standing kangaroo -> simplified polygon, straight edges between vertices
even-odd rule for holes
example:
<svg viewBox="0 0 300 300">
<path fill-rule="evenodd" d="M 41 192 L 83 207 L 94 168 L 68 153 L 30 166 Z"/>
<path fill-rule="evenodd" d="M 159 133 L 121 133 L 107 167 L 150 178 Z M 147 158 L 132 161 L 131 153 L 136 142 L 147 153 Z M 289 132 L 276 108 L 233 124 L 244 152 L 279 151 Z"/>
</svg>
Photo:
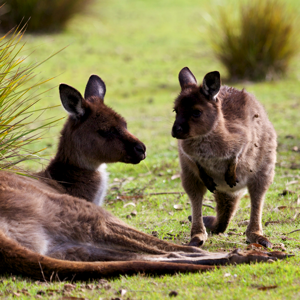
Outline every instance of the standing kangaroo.
<svg viewBox="0 0 300 300">
<path fill-rule="evenodd" d="M 250 222 L 246 230 L 247 242 L 258 243 L 271 249 L 272 244 L 263 234 L 261 219 L 265 193 L 273 180 L 276 157 L 276 133 L 261 104 L 249 93 L 225 86 L 221 86 L 220 74 L 216 71 L 206 74 L 201 85 L 198 87 L 196 79 L 190 70 L 186 67 L 179 72 L 179 80 L 181 87 L 181 92 L 175 101 L 174 108 L 176 118 L 172 130 L 172 136 L 178 139 L 179 157 L 182 172 L 181 176 L 182 184 L 190 199 L 192 207 L 192 225 L 190 246 L 198 246 L 204 244 L 207 238 L 206 227 L 214 233 L 221 233 L 225 231 L 238 206 L 239 201 L 244 192 L 245 188 L 248 188 L 251 200 L 251 209 Z M 207 189 L 214 193 L 217 216 L 203 217 L 202 212 L 203 197 Z"/>
<path fill-rule="evenodd" d="M 267 253 L 241 253 L 237 251 L 229 254 L 213 254 L 194 247 L 176 245 L 135 230 L 97 205 L 105 193 L 106 177 L 102 171 L 97 171 L 102 164 L 115 162 L 138 163 L 145 158 L 145 145 L 127 131 L 127 126 L 124 119 L 104 104 L 105 84 L 98 76 L 92 75 L 87 84 L 84 99 L 76 89 L 64 84 L 60 85 L 60 96 L 63 105 L 70 115 L 62 131 L 57 153 L 44 172 L 40 172 L 37 179 L 21 176 L 8 172 L 0 171 L 0 273 L 8 273 L 21 274 L 42 280 L 56 278 L 55 274 L 62 278 L 84 279 L 115 276 L 121 274 L 131 274 L 140 272 L 154 274 L 162 274 L 180 272 L 196 272 L 213 269 L 211 265 L 266 260 L 270 258 Z M 272 254 L 275 259 L 278 254 Z"/>
</svg>

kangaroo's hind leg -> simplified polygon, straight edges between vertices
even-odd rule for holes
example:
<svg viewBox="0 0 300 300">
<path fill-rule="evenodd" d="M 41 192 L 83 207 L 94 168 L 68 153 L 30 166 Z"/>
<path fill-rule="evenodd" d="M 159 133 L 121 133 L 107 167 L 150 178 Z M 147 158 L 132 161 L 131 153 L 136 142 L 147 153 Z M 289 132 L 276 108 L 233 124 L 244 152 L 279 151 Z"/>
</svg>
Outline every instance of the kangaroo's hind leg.
<svg viewBox="0 0 300 300">
<path fill-rule="evenodd" d="M 166 254 L 172 252 L 195 253 L 203 254 L 207 252 L 195 247 L 190 247 L 179 245 L 164 241 L 152 236 L 139 231 L 129 226 L 124 223 L 120 224 L 118 219 L 116 217 L 116 223 L 112 223 L 108 226 L 110 233 L 106 235 L 106 242 L 111 244 L 118 249 L 125 249 L 125 247 L 129 250 L 134 251 L 138 251 L 150 254 Z"/>
<path fill-rule="evenodd" d="M 203 265 L 202 270 L 208 269 L 203 266 L 206 265 L 224 265 L 232 263 L 240 263 L 252 261 L 265 260 L 269 259 L 268 254 L 263 257 L 257 256 L 252 257 L 250 252 L 250 258 L 247 254 L 241 255 L 237 252 L 227 253 L 212 253 L 203 251 L 203 253 L 193 253 L 173 252 L 165 254 L 159 254 L 155 255 L 151 254 L 145 254 L 122 250 L 115 250 L 103 247 L 65 242 L 60 244 L 52 249 L 46 256 L 61 260 L 74 261 L 81 263 L 84 261 L 87 262 L 130 262 L 137 263 L 139 262 L 141 267 L 143 266 L 143 262 L 173 263 L 173 268 L 176 268 L 175 264 L 186 264 Z M 144 265 L 144 272 L 148 266 Z M 161 266 L 162 270 L 164 267 L 162 264 Z M 178 266 L 178 271 L 181 269 Z"/>
<path fill-rule="evenodd" d="M 79 244 L 67 242 L 59 243 L 48 252 L 47 256 L 61 260 L 76 261 L 82 262 L 84 261 L 88 262 L 107 261 L 140 261 L 165 262 L 183 264 L 191 264 L 214 265 L 225 264 L 230 262 L 230 254 L 226 253 L 211 253 L 203 251 L 203 253 L 194 253 L 172 252 L 164 254 L 146 254 L 122 250 L 116 250 L 100 246 Z"/>
<path fill-rule="evenodd" d="M 138 260 L 142 260 L 142 255 L 133 252 L 111 249 L 108 247 L 91 245 L 89 244 L 84 244 L 73 242 L 62 242 L 64 243 L 59 243 L 50 250 L 46 255 L 53 258 L 64 260 L 75 261 L 123 261 Z"/>
<path fill-rule="evenodd" d="M 269 186 L 273 180 L 274 172 L 273 170 L 261 170 L 255 177 L 248 185 L 248 188 L 251 200 L 251 207 L 250 222 L 248 226 L 246 231 L 247 241 L 251 243 L 257 243 L 262 245 L 268 248 L 272 248 L 272 244 L 267 238 L 263 236 L 262 223 L 262 213 L 265 195 Z"/>
<path fill-rule="evenodd" d="M 209 229 L 212 233 L 216 233 L 216 234 L 225 232 L 231 219 L 234 215 L 238 207 L 238 203 L 243 193 L 243 191 L 236 192 L 231 194 L 222 192 L 216 191 L 215 196 L 217 216 L 215 217 L 211 216 L 207 216 L 203 218 L 204 223 L 207 229 Z"/>
<path fill-rule="evenodd" d="M 138 253 L 155 254 L 166 254 L 172 252 L 199 253 L 203 253 L 203 251 L 194 247 L 187 247 L 182 245 L 178 245 L 161 240 L 150 235 L 139 231 L 131 227 L 102 208 L 97 206 L 80 201 L 73 202 L 69 201 L 63 211 L 59 210 L 55 217 L 55 222 L 61 225 L 56 228 L 52 227 L 45 228 L 50 235 L 54 245 L 59 244 L 59 242 L 89 245 L 102 248 L 120 251 L 129 251 Z M 80 213 L 78 217 L 78 210 Z"/>
</svg>

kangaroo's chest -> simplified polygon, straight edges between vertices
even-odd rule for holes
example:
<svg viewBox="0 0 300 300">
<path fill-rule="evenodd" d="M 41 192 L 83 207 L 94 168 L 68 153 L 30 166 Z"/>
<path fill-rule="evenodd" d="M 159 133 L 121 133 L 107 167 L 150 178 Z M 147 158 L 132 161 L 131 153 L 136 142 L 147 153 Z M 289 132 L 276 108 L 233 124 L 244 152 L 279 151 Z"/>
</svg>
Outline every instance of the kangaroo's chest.
<svg viewBox="0 0 300 300">
<path fill-rule="evenodd" d="M 248 176 L 243 172 L 243 168 L 241 164 L 237 164 L 236 172 L 236 176 L 238 180 L 236 186 L 230 187 L 225 179 L 225 175 L 228 169 L 230 163 L 230 159 L 224 159 L 216 157 L 208 157 L 199 156 L 190 158 L 199 166 L 203 169 L 206 175 L 207 176 L 211 177 L 216 185 L 216 190 L 222 192 L 230 193 L 238 191 L 245 188 L 247 186 Z M 200 170 L 199 175 L 200 177 Z"/>
<path fill-rule="evenodd" d="M 203 159 L 199 158 L 197 161 L 202 167 L 205 171 L 207 175 L 211 177 L 214 181 L 216 185 L 216 190 L 222 192 L 230 193 L 238 191 L 242 189 L 246 188 L 248 179 L 247 173 L 246 175 L 241 165 L 237 164 L 236 171 L 236 175 L 237 181 L 235 186 L 231 187 L 228 184 L 225 179 L 225 175 L 228 170 L 230 162 L 229 160 L 215 159 Z"/>
<path fill-rule="evenodd" d="M 237 148 L 238 149 L 227 147 L 221 147 L 217 144 L 204 141 L 194 141 L 190 143 L 182 143 L 182 150 L 185 155 L 196 164 L 201 166 L 207 175 L 213 179 L 215 184 L 217 185 L 216 189 L 223 192 L 233 192 L 237 191 L 246 187 L 248 179 L 246 172 L 244 172 L 245 166 L 245 160 L 241 150 Z M 236 155 L 239 156 L 236 169 L 236 175 L 239 181 L 235 186 L 231 188 L 227 183 L 225 179 L 225 175 L 229 167 Z M 242 149 L 244 147 L 239 147 Z"/>
</svg>

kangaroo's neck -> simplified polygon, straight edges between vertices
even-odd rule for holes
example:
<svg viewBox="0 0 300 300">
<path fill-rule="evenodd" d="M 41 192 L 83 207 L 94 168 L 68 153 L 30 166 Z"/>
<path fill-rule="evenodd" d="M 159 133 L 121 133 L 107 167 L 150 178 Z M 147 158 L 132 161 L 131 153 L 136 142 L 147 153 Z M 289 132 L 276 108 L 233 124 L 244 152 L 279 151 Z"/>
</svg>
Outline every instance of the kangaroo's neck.
<svg viewBox="0 0 300 300">
<path fill-rule="evenodd" d="M 55 157 L 51 161 L 45 171 L 38 174 L 49 185 L 55 188 L 57 191 L 81 198 L 101 206 L 106 193 L 108 177 L 106 171 L 106 164 L 97 162 L 89 161 L 82 152 L 76 141 L 73 137 L 73 133 L 75 125 L 73 120 L 69 117 L 62 130 L 57 152 Z"/>
<path fill-rule="evenodd" d="M 97 205 L 102 205 L 106 192 L 107 186 L 108 176 L 106 172 L 106 164 L 102 164 L 97 170 L 90 170 L 75 166 L 65 162 L 60 161 L 55 158 L 50 163 L 46 170 L 38 174 L 45 179 L 46 183 L 54 187 L 58 187 L 59 190 L 73 196 L 84 199 Z"/>
</svg>

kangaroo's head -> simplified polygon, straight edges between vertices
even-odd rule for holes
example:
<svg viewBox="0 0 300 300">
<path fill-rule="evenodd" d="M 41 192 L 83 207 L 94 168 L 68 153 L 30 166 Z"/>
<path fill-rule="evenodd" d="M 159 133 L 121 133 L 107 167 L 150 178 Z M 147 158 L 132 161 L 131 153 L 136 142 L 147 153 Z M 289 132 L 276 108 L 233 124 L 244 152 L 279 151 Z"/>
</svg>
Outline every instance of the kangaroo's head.
<svg viewBox="0 0 300 300">
<path fill-rule="evenodd" d="M 106 91 L 105 83 L 97 75 L 92 75 L 89 79 L 85 90 L 84 99 L 78 90 L 66 84 L 60 84 L 59 89 L 61 101 L 64 108 L 69 113 L 69 117 L 61 133 L 61 137 L 58 154 L 64 162 L 88 169 L 97 169 L 101 163 L 107 163 L 120 162 L 136 164 L 146 157 L 146 146 L 127 130 L 127 124 L 124 118 L 122 117 L 109 107 L 104 104 L 104 98 Z"/>
<path fill-rule="evenodd" d="M 190 70 L 186 67 L 179 72 L 179 80 L 181 87 L 181 92 L 175 101 L 174 106 L 174 110 L 176 113 L 176 118 L 172 130 L 172 137 L 179 139 L 184 139 L 207 135 L 215 126 L 219 117 L 220 105 L 217 96 L 219 92 L 221 84 L 220 75 L 217 71 L 206 74 L 201 85 L 198 87 L 196 79 Z"/>
</svg>

